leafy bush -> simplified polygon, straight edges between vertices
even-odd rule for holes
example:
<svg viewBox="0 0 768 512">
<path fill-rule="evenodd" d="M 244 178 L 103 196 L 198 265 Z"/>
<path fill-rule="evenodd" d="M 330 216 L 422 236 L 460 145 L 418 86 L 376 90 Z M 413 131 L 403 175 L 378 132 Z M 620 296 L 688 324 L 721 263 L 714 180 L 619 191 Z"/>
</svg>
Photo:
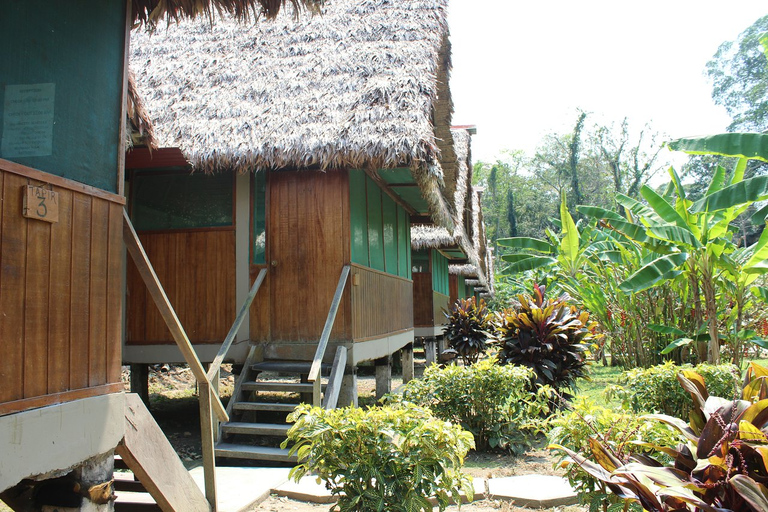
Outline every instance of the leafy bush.
<svg viewBox="0 0 768 512">
<path fill-rule="evenodd" d="M 294 422 L 282 447 L 294 442 L 289 452 L 297 454 L 300 463 L 290 471 L 290 476 L 297 481 L 308 472 L 312 472 L 325 482 L 332 494 L 338 496 L 339 511 L 433 511 L 427 497 L 436 496 L 440 511 L 444 510 L 452 499 L 459 503 L 459 493 L 462 489 L 470 498 L 473 493 L 471 481 L 461 470 L 464 458 L 473 445 L 472 436 L 459 427 L 436 419 L 425 409 L 407 404 L 366 409 L 346 408 L 327 410 L 302 404 L 288 418 Z"/>
<path fill-rule="evenodd" d="M 660 414 L 644 416 L 647 420 L 661 422 L 673 428 L 685 437 L 686 442 L 673 446 L 667 444 L 649 445 L 674 460 L 673 464 L 656 457 L 637 454 L 628 458 L 620 458 L 610 446 L 593 438 L 590 442 L 590 455 L 585 456 L 561 445 L 551 446 L 564 452 L 585 471 L 605 484 L 606 488 L 622 498 L 639 502 L 643 509 L 651 512 L 718 511 L 763 512 L 768 510 L 768 473 L 766 463 L 768 456 L 768 396 L 768 370 L 751 362 L 740 398 L 727 399 L 709 395 L 703 376 L 687 368 L 678 373 L 678 381 L 690 394 L 695 405 L 691 410 L 689 423 L 672 416 Z"/>
<path fill-rule="evenodd" d="M 448 323 L 445 329 L 445 337 L 451 348 L 455 350 L 463 360 L 465 365 L 469 365 L 475 363 L 486 348 L 486 342 L 490 336 L 489 330 L 491 317 L 483 299 L 477 302 L 474 297 L 467 299 L 458 299 L 451 307 L 450 311 L 443 311 Z"/>
<path fill-rule="evenodd" d="M 585 353 L 589 350 L 589 343 L 595 336 L 592 331 L 596 326 L 596 322 L 589 322 L 589 313 L 580 312 L 568 303 L 570 299 L 566 293 L 555 299 L 544 299 L 544 287 L 534 286 L 534 297 L 527 295 L 519 295 L 520 307 L 519 311 L 509 309 L 498 315 L 496 328 L 501 346 L 497 358 L 502 365 L 516 365 L 529 367 L 535 371 L 537 383 L 549 385 L 561 392 L 566 388 L 573 388 L 577 378 L 587 378 Z M 569 394 L 563 393 L 564 398 L 570 398 Z"/>
<path fill-rule="evenodd" d="M 536 434 L 542 431 L 546 423 L 543 417 L 548 410 L 548 400 L 551 396 L 551 388 L 541 388 L 534 392 L 529 389 L 534 373 L 525 367 L 499 366 L 491 360 L 483 360 L 471 366 L 451 365 L 443 369 L 435 365 L 426 368 L 423 378 L 410 381 L 404 388 L 402 395 L 388 395 L 387 400 L 411 402 L 429 408 L 437 418 L 459 424 L 474 435 L 478 449 L 503 448 L 515 452 L 521 452 L 529 445 Z"/>
<path fill-rule="evenodd" d="M 664 457 L 641 443 L 668 446 L 680 442 L 684 439 L 661 424 L 647 422 L 633 414 L 617 412 L 598 406 L 587 400 L 579 400 L 573 404 L 572 409 L 558 414 L 552 421 L 552 429 L 549 434 L 549 442 L 566 447 L 584 457 L 589 457 L 591 453 L 590 444 L 596 440 L 605 446 L 609 446 L 618 459 L 627 460 L 633 455 L 651 452 Z M 590 512 L 604 511 L 614 504 L 624 504 L 624 500 L 609 492 L 604 482 L 594 478 L 577 464 L 573 464 L 564 453 L 557 464 L 565 468 L 569 482 L 579 495 L 580 504 L 589 506 Z"/>
<path fill-rule="evenodd" d="M 623 373 L 619 380 L 622 385 L 606 388 L 606 396 L 616 396 L 622 401 L 624 408 L 637 412 L 658 412 L 683 418 L 687 418 L 690 411 L 694 404 L 691 398 L 679 384 L 677 374 L 684 369 L 691 369 L 690 365 L 678 366 L 671 362 L 644 369 L 640 368 L 630 370 Z M 732 397 L 739 378 L 738 368 L 732 364 L 714 365 L 703 363 L 692 369 L 702 377 L 713 394 L 724 397 Z"/>
</svg>

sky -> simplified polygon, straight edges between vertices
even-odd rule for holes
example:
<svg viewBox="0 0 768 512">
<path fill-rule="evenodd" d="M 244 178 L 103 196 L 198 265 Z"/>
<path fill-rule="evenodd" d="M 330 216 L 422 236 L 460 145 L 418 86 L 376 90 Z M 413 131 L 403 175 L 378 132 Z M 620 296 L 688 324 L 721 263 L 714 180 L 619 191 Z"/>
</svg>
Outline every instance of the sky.
<svg viewBox="0 0 768 512">
<path fill-rule="evenodd" d="M 567 133 L 573 130 L 579 108 L 589 113 L 587 121 L 620 122 L 625 116 L 636 130 L 648 122 L 655 131 L 668 135 L 664 140 L 723 132 L 731 120 L 723 108 L 715 105 L 711 98 L 711 86 L 703 71 L 721 43 L 732 39 L 768 11 L 768 3 L 763 0 L 663 0 L 536 0 L 530 1 L 506 0 L 449 0 L 449 16 L 452 50 L 451 92 L 454 105 L 453 124 L 475 124 L 478 130 L 472 141 L 473 161 L 495 161 L 505 150 L 521 149 L 532 154 L 541 138 L 548 133 Z"/>
</svg>

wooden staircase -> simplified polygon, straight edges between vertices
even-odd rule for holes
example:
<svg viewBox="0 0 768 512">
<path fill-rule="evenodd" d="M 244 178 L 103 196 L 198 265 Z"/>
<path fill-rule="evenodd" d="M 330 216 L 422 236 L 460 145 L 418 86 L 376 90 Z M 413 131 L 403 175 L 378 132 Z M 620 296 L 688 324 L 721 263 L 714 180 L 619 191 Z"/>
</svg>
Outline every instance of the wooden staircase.
<svg viewBox="0 0 768 512">
<path fill-rule="evenodd" d="M 296 456 L 288 456 L 288 450 L 279 448 L 280 443 L 284 440 L 290 427 L 285 418 L 302 402 L 312 403 L 314 384 L 306 382 L 311 369 L 312 362 L 290 361 L 270 361 L 254 363 L 249 360 L 245 366 L 237 382 L 227 409 L 231 420 L 220 425 L 219 441 L 215 448 L 216 458 L 247 459 L 292 464 L 297 463 Z M 332 364 L 322 364 L 322 376 L 328 377 L 332 371 Z M 320 389 L 327 392 L 328 382 L 323 382 Z"/>
</svg>

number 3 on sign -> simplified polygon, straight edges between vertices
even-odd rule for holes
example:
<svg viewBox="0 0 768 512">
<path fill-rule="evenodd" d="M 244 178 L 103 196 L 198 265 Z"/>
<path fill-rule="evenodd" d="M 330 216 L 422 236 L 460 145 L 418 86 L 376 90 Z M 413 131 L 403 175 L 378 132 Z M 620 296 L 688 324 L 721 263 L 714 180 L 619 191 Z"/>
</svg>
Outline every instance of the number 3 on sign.
<svg viewBox="0 0 768 512">
<path fill-rule="evenodd" d="M 28 218 L 46 221 L 53 223 L 58 222 L 58 193 L 45 188 L 31 185 L 24 186 L 23 207 L 23 216 Z"/>
</svg>

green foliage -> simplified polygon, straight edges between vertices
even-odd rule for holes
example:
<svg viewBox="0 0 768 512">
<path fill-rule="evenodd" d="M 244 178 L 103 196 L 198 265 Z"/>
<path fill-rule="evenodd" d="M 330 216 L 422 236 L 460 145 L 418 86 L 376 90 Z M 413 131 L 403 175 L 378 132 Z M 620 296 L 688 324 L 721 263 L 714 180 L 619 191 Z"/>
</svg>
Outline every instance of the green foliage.
<svg viewBox="0 0 768 512">
<path fill-rule="evenodd" d="M 766 56 L 760 43 L 760 35 L 768 30 L 768 16 L 764 16 L 756 21 L 738 36 L 737 40 L 722 43 L 713 57 L 707 64 L 706 72 L 712 83 L 712 97 L 716 104 L 724 106 L 731 117 L 732 122 L 727 131 L 762 132 L 768 129 L 768 69 L 766 65 Z"/>
<path fill-rule="evenodd" d="M 580 312 L 569 304 L 569 298 L 566 294 L 554 299 L 544 299 L 544 288 L 534 286 L 534 295 L 519 295 L 520 310 L 508 309 L 497 316 L 497 330 L 500 347 L 497 358 L 502 365 L 514 365 L 523 366 L 533 369 L 536 375 L 536 382 L 541 385 L 550 385 L 567 397 L 571 396 L 562 392 L 566 389 L 573 389 L 576 379 L 587 377 L 586 364 L 586 354 L 595 335 L 592 331 L 596 328 L 596 322 L 589 322 L 589 313 L 584 311 Z"/>
<path fill-rule="evenodd" d="M 450 311 L 444 311 L 448 324 L 445 329 L 445 337 L 451 348 L 455 350 L 463 360 L 465 365 L 472 365 L 486 349 L 486 342 L 490 336 L 489 330 L 490 326 L 489 322 L 491 318 L 483 298 L 478 301 L 473 297 L 466 299 L 459 298 L 451 307 Z"/>
<path fill-rule="evenodd" d="M 636 454 L 653 453 L 649 448 L 639 443 L 652 443 L 656 445 L 672 445 L 683 440 L 682 436 L 676 435 L 663 425 L 645 421 L 633 414 L 617 412 L 596 405 L 589 401 L 581 399 L 574 403 L 572 409 L 562 412 L 552 420 L 552 429 L 549 434 L 549 443 L 563 446 L 584 457 L 591 456 L 590 442 L 597 440 L 602 444 L 609 447 L 619 460 L 627 460 Z M 590 512 L 595 512 L 617 503 L 625 504 L 623 499 L 610 493 L 603 482 L 592 476 L 578 465 L 572 463 L 564 452 L 556 464 L 564 468 L 569 482 L 579 495 L 580 503 L 589 506 Z"/>
<path fill-rule="evenodd" d="M 550 445 L 565 453 L 592 477 L 604 483 L 606 488 L 618 496 L 639 502 L 643 509 L 652 512 L 744 511 L 753 512 L 768 510 L 768 496 L 766 462 L 768 458 L 768 437 L 765 433 L 768 428 L 768 369 L 750 363 L 742 392 L 743 398 L 726 399 L 710 395 L 702 376 L 691 370 L 683 370 L 678 375 L 679 384 L 690 394 L 695 406 L 691 411 L 689 423 L 672 416 L 660 414 L 645 416 L 648 421 L 661 422 L 684 436 L 686 442 L 673 446 L 668 443 L 645 443 L 647 447 L 663 453 L 664 457 L 637 454 L 628 458 L 620 458 L 609 444 L 593 437 L 589 442 L 589 454 L 586 456 L 562 445 Z M 675 464 L 668 463 L 670 457 Z"/>
<path fill-rule="evenodd" d="M 678 384 L 677 375 L 681 370 L 690 369 L 701 375 L 710 391 L 718 396 L 732 397 L 740 375 L 738 368 L 731 364 L 712 365 L 705 363 L 693 367 L 689 365 L 679 366 L 670 361 L 663 364 L 644 369 L 638 368 L 624 372 L 619 379 L 619 384 L 605 389 L 608 397 L 614 396 L 620 399 L 624 408 L 629 409 L 636 413 L 662 413 L 686 418 L 694 405 L 690 395 Z"/>
<path fill-rule="evenodd" d="M 408 404 L 367 409 L 349 408 L 326 410 L 305 404 L 298 407 L 288 418 L 295 423 L 289 431 L 283 447 L 293 443 L 289 452 L 298 455 L 300 463 L 290 471 L 290 476 L 296 480 L 310 472 L 315 473 L 338 498 L 338 507 L 341 512 L 382 510 L 404 512 L 433 510 L 428 498 L 435 495 L 440 510 L 445 510 L 451 499 L 459 502 L 460 489 L 472 497 L 473 491 L 471 480 L 461 471 L 465 455 L 473 446 L 472 435 L 458 427 L 436 419 L 425 409 Z"/>
<path fill-rule="evenodd" d="M 549 411 L 548 404 L 551 394 L 549 388 L 540 388 L 536 391 L 531 391 L 531 381 L 535 374 L 528 368 L 496 365 L 492 360 L 487 359 L 470 366 L 451 365 L 441 369 L 435 365 L 426 368 L 422 378 L 410 381 L 405 387 L 401 395 L 389 395 L 387 399 L 394 402 L 410 402 L 429 408 L 435 416 L 443 420 L 459 424 L 474 435 L 476 444 L 479 450 L 500 448 L 507 449 L 514 453 L 521 453 L 530 445 L 535 435 L 545 429 L 546 421 L 542 416 Z"/>
</svg>

